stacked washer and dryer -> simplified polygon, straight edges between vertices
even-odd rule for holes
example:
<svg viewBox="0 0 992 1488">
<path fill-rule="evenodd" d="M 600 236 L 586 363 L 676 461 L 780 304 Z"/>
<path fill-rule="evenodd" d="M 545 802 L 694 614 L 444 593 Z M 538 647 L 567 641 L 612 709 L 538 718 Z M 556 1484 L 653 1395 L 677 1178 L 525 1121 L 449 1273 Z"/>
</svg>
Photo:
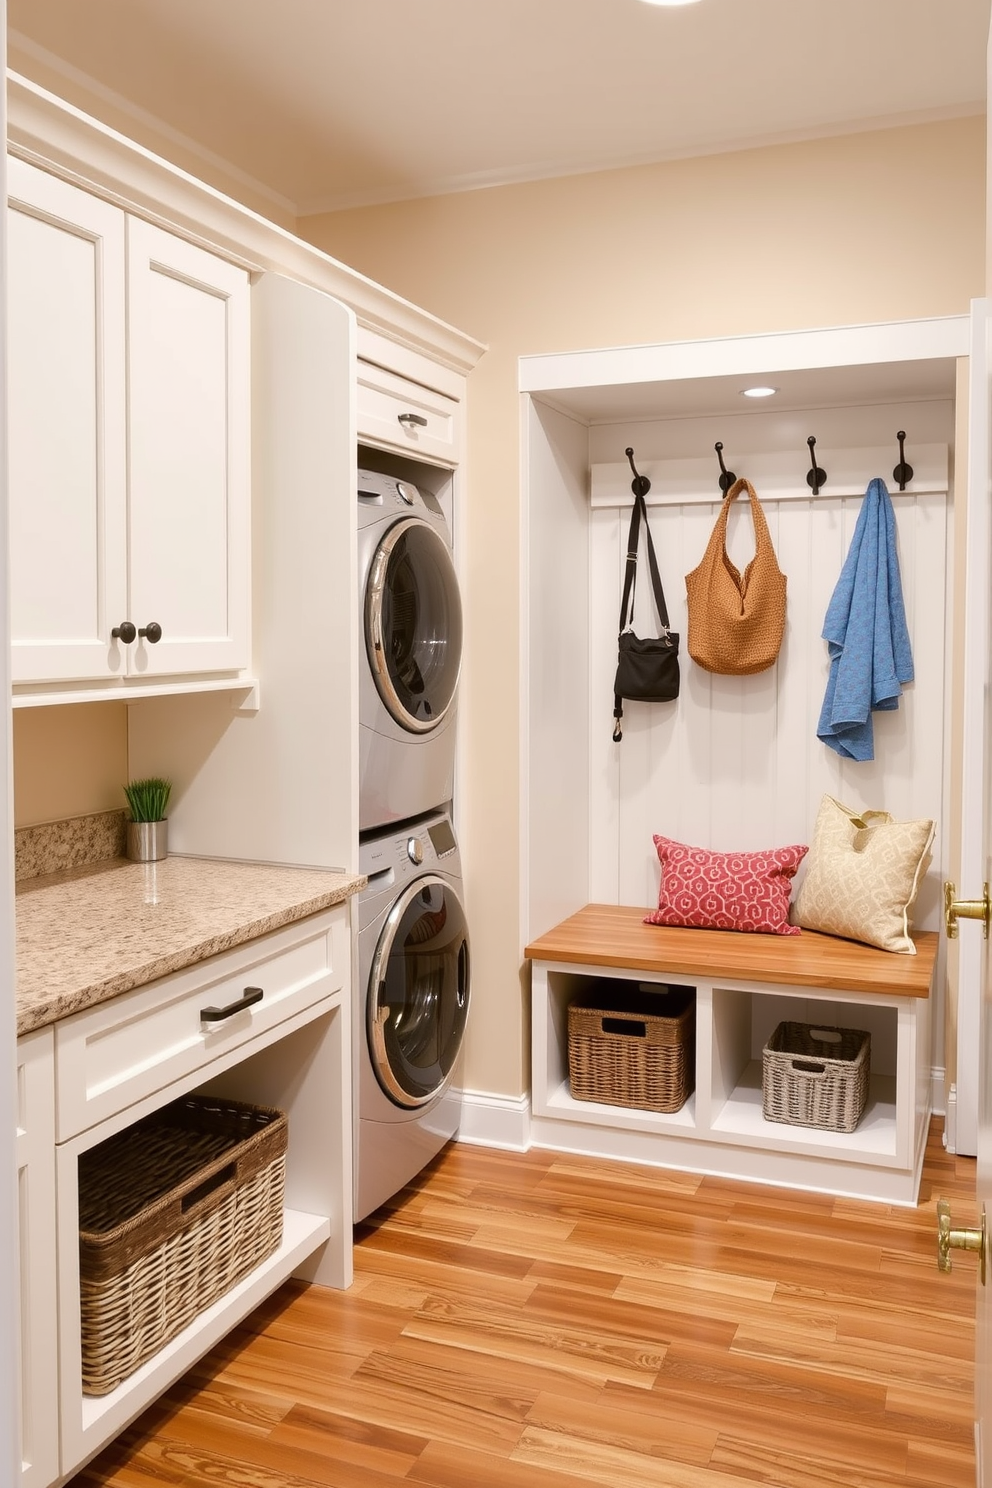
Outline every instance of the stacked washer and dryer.
<svg viewBox="0 0 992 1488">
<path fill-rule="evenodd" d="M 360 895 L 355 1022 L 355 1220 L 365 1218 L 412 1179 L 458 1131 L 461 1104 L 460 1066 L 470 993 L 469 942 L 463 903 L 460 857 L 450 813 L 454 779 L 456 698 L 462 646 L 462 612 L 449 526 L 438 498 L 426 487 L 372 470 L 358 471 L 358 565 L 362 611 L 360 673 L 360 819 L 359 866 L 369 883 Z"/>
</svg>

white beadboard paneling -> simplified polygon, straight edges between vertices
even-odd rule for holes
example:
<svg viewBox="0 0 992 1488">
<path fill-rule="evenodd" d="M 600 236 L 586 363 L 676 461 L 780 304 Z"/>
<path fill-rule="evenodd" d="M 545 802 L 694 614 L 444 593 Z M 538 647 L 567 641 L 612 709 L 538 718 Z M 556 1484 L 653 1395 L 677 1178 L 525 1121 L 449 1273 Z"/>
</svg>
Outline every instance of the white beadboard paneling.
<svg viewBox="0 0 992 1488">
<path fill-rule="evenodd" d="M 824 616 L 853 535 L 862 497 L 813 496 L 765 505 L 766 514 L 780 566 L 788 577 L 786 634 L 775 667 L 750 677 L 711 676 L 693 663 L 688 654 L 684 575 L 700 561 L 718 512 L 718 503 L 654 506 L 650 519 L 672 625 L 681 635 L 682 687 L 677 703 L 625 704 L 623 741 L 613 744 L 607 727 L 616 659 L 615 639 L 630 507 L 599 507 L 590 511 L 590 686 L 592 899 L 650 905 L 657 897 L 658 867 L 651 839 L 653 832 L 723 851 L 810 842 L 820 798 L 828 792 L 855 808 L 886 809 L 899 818 L 926 816 L 942 821 L 947 494 L 894 494 L 900 562 L 916 675 L 892 713 L 874 713 L 875 759 L 871 762 L 844 761 L 815 737 L 830 663 L 821 633 Z M 750 516 L 740 502 L 729 523 L 728 549 L 741 567 L 754 550 Z M 920 902 L 917 924 L 932 929 L 939 895 L 943 832 Z M 640 635 L 657 633 L 644 575 L 640 577 L 634 627 Z"/>
</svg>

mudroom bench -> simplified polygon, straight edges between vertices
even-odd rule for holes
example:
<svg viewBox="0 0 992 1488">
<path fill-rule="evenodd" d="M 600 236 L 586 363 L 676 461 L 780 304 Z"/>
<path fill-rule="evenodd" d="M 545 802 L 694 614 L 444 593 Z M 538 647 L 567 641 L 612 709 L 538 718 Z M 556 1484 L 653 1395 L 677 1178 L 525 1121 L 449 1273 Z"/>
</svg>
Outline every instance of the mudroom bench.
<svg viewBox="0 0 992 1488">
<path fill-rule="evenodd" d="M 523 953 L 532 962 L 532 1139 L 535 1145 L 906 1205 L 916 1204 L 930 1112 L 930 995 L 938 944 L 935 931 L 916 934 L 916 956 L 889 953 L 811 931 L 789 936 L 665 928 L 643 924 L 643 908 L 591 903 L 533 941 Z M 634 993 L 671 985 L 693 989 L 695 1005 L 694 1088 L 680 1109 L 669 1114 L 572 1096 L 569 1076 L 568 1007 L 577 997 L 595 1003 L 597 991 L 618 993 L 628 981 Z M 830 1130 L 765 1120 L 762 1097 L 762 1049 L 782 1021 L 869 1032 L 871 1039 L 871 1073 L 866 1105 L 854 1131 Z"/>
</svg>

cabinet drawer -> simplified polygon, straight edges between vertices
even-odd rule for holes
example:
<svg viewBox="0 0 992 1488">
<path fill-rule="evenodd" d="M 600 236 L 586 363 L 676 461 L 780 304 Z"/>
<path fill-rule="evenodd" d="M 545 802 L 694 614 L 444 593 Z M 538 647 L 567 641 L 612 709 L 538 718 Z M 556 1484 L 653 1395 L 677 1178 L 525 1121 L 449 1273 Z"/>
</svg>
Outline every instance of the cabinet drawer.
<svg viewBox="0 0 992 1488">
<path fill-rule="evenodd" d="M 209 1069 L 210 1063 L 345 986 L 349 942 L 346 916 L 340 908 L 305 920 L 70 1017 L 56 1026 L 55 1055 L 58 1092 L 57 1141 L 65 1140 L 189 1074 Z M 232 1006 L 239 1009 L 214 1021 L 202 1015 L 213 1010 L 225 1013 Z M 261 998 L 251 1002 L 244 996 L 248 988 L 263 990 Z"/>
<path fill-rule="evenodd" d="M 408 381 L 371 364 L 358 361 L 357 417 L 359 438 L 453 464 L 458 463 L 460 436 L 460 406 L 456 400 Z"/>
</svg>

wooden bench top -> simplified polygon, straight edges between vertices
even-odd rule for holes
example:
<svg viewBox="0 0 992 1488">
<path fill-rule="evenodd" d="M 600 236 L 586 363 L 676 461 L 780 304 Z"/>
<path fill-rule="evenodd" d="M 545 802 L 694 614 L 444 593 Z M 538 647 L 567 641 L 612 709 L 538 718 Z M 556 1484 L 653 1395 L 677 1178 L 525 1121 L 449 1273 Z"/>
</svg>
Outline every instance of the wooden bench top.
<svg viewBox="0 0 992 1488">
<path fill-rule="evenodd" d="M 662 927 L 644 924 L 645 908 L 591 903 L 527 945 L 524 956 L 532 960 L 617 968 L 698 977 L 859 991 L 923 998 L 928 997 L 939 940 L 937 932 L 916 932 L 917 955 L 892 953 L 808 930 L 796 936 Z"/>
</svg>

